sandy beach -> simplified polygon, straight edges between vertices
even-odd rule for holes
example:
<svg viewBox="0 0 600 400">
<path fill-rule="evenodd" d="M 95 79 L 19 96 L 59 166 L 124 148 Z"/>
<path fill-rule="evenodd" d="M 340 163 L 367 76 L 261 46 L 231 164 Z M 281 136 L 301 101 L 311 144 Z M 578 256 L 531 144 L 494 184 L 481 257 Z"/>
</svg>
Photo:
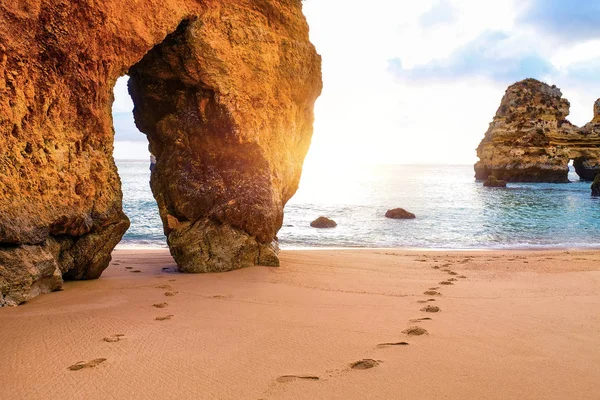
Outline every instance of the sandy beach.
<svg viewBox="0 0 600 400">
<path fill-rule="evenodd" d="M 600 250 L 446 252 L 390 250 L 342 250 L 282 251 L 280 268 L 254 267 L 221 274 L 180 275 L 167 250 L 116 250 L 110 267 L 99 280 L 67 283 L 63 291 L 40 296 L 19 307 L 0 309 L 1 398 L 12 399 L 355 399 L 374 398 L 397 399 L 598 399 L 600 387 Z"/>
</svg>

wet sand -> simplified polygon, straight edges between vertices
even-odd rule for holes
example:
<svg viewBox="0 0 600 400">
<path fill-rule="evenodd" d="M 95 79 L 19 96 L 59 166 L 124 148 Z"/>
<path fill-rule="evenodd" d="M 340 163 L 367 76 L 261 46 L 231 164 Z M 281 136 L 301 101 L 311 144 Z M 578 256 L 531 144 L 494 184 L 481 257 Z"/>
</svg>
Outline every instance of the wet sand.
<svg viewBox="0 0 600 400">
<path fill-rule="evenodd" d="M 163 399 L 434 399 L 599 399 L 600 381 L 600 251 L 564 251 L 438 252 L 394 250 L 283 251 L 281 268 L 257 267 L 221 274 L 187 275 L 177 273 L 167 250 L 148 251 L 118 250 L 103 277 L 96 281 L 68 282 L 63 291 L 41 296 L 20 307 L 0 309 L 0 398 Z"/>
</svg>

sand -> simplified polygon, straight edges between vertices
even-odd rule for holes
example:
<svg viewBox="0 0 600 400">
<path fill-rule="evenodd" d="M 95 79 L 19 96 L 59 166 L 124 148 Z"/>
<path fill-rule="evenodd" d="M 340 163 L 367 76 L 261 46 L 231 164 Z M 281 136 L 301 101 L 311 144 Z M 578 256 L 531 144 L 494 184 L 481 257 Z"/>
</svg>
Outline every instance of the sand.
<svg viewBox="0 0 600 400">
<path fill-rule="evenodd" d="M 464 399 L 599 399 L 600 393 L 600 251 L 438 252 L 395 250 L 282 251 L 280 268 L 256 267 L 222 274 L 180 275 L 167 251 L 114 251 L 112 263 L 100 280 L 67 283 L 63 291 L 41 296 L 22 306 L 0 309 L 0 399 L 19 399 Z"/>
</svg>

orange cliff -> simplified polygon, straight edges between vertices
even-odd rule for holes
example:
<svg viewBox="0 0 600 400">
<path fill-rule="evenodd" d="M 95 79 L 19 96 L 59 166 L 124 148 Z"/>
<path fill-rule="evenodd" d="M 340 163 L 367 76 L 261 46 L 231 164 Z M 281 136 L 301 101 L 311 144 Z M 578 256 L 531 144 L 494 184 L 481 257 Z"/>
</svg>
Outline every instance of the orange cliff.
<svg viewBox="0 0 600 400">
<path fill-rule="evenodd" d="M 183 272 L 222 271 L 257 264 L 278 265 L 276 235 L 282 223 L 284 205 L 296 191 L 312 134 L 314 103 L 321 90 L 320 58 L 308 38 L 308 28 L 300 0 L 209 0 L 201 2 L 185 0 L 106 1 L 82 4 L 69 1 L 25 0 L 0 4 L 0 252 L 0 305 L 16 305 L 44 292 L 60 289 L 64 279 L 97 279 L 110 262 L 110 253 L 130 225 L 123 212 L 120 181 L 112 155 L 114 135 L 111 112 L 114 82 L 126 73 L 131 76 L 129 89 L 135 105 L 136 126 L 149 138 L 151 152 L 158 158 L 151 182 L 172 254 Z"/>
</svg>

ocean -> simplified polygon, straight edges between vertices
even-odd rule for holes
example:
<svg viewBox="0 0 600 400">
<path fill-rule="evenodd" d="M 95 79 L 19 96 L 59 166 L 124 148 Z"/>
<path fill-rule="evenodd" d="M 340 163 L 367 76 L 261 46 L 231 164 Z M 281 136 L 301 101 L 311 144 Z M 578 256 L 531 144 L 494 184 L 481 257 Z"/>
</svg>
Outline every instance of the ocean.
<svg viewBox="0 0 600 400">
<path fill-rule="evenodd" d="M 326 167 L 306 166 L 299 189 L 286 206 L 284 224 L 278 235 L 281 249 L 328 247 L 463 249 L 583 248 L 600 247 L 600 199 L 591 198 L 590 182 L 580 182 L 573 170 L 568 177 L 574 182 L 567 184 L 509 183 L 507 190 L 486 188 L 474 181 L 472 166 L 417 165 L 359 165 L 350 167 Z M 147 162 L 132 162 L 116 161 L 123 186 L 125 212 L 131 220 L 131 226 L 118 247 L 167 247 L 156 203 L 149 188 L 149 171 Z M 401 207 L 417 215 L 415 220 L 391 220 L 383 217 L 387 209 Z M 309 227 L 310 222 L 321 215 L 334 219 L 338 224 L 337 228 L 321 230 Z"/>
</svg>

